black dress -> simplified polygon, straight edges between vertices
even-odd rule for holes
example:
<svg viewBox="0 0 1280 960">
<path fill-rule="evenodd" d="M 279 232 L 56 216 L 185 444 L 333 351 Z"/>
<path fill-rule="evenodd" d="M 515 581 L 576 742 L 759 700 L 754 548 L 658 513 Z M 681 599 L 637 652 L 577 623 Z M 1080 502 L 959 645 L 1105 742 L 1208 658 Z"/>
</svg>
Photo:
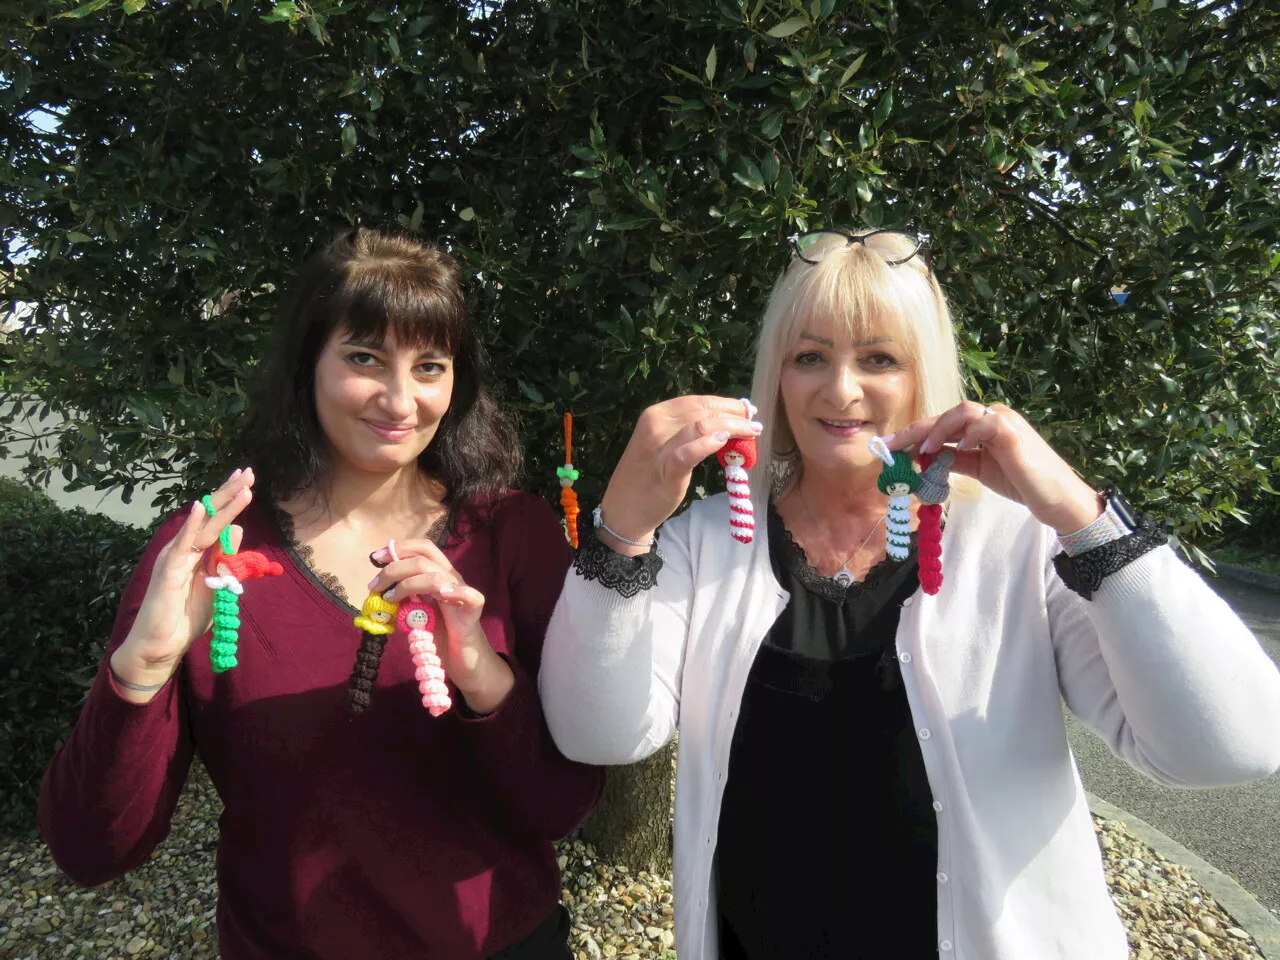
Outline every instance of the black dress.
<svg viewBox="0 0 1280 960">
<path fill-rule="evenodd" d="M 859 937 L 858 932 L 892 930 L 894 958 L 936 958 L 937 824 L 929 786 L 896 659 L 895 638 L 901 603 L 918 589 L 914 552 L 905 562 L 886 561 L 874 568 L 866 581 L 846 589 L 815 572 L 771 506 L 768 518 L 772 570 L 792 598 L 762 643 L 748 678 L 733 739 L 719 825 L 717 853 L 718 896 L 723 960 L 803 957 L 812 960 L 882 960 L 886 953 L 878 935 Z"/>
</svg>

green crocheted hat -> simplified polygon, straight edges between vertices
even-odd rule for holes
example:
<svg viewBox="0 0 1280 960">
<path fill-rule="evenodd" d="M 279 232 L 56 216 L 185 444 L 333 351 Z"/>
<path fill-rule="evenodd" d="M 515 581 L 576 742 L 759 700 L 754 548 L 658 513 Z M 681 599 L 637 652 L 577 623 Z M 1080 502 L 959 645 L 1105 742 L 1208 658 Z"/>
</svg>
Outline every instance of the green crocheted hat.
<svg viewBox="0 0 1280 960">
<path fill-rule="evenodd" d="M 909 490 L 913 492 L 919 487 L 920 479 L 912 464 L 910 456 L 903 451 L 893 453 L 894 461 L 892 467 L 886 463 L 883 467 L 877 482 L 878 489 L 883 493 L 887 493 L 887 487 L 892 484 L 904 483 L 908 485 Z"/>
</svg>

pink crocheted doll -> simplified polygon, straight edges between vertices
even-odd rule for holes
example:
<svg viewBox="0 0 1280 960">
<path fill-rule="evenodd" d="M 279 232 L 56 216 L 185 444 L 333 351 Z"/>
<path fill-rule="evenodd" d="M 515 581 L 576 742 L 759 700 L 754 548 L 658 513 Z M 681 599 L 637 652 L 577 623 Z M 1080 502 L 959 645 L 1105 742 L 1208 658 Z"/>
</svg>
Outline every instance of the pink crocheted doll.
<svg viewBox="0 0 1280 960">
<path fill-rule="evenodd" d="M 724 468 L 730 508 L 730 532 L 733 537 L 743 543 L 752 543 L 755 526 L 747 470 L 755 466 L 758 456 L 755 438 L 732 438 L 717 452 L 717 458 Z"/>
<path fill-rule="evenodd" d="M 436 618 L 434 607 L 415 598 L 401 603 L 397 617 L 397 624 L 401 630 L 408 634 L 409 644 L 416 670 L 415 674 L 423 704 L 434 718 L 449 710 L 452 703 L 445 680 L 445 674 L 435 646 L 433 634 Z"/>
</svg>

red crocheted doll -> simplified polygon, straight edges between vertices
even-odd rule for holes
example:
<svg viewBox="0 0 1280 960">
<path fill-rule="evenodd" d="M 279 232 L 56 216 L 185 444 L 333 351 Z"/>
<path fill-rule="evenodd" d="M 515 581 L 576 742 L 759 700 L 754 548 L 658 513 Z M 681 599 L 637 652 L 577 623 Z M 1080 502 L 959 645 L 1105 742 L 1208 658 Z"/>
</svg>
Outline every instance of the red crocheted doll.
<svg viewBox="0 0 1280 960">
<path fill-rule="evenodd" d="M 731 438 L 717 454 L 717 458 L 724 468 L 730 508 L 730 532 L 733 537 L 743 543 L 752 543 L 755 526 L 747 471 L 756 465 L 758 457 L 757 447 L 755 438 Z"/>
</svg>

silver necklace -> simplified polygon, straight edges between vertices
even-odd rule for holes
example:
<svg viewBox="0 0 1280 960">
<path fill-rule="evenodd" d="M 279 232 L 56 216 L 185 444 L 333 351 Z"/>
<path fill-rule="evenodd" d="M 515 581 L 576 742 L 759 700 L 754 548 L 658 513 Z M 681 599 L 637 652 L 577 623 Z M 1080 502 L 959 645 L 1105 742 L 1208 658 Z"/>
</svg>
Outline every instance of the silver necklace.
<svg viewBox="0 0 1280 960">
<path fill-rule="evenodd" d="M 855 582 L 855 578 L 848 568 L 848 563 L 865 547 L 884 519 L 884 515 L 880 516 L 868 534 L 855 550 L 850 553 L 841 564 L 839 569 L 829 578 L 841 586 L 846 588 Z M 817 522 L 805 499 L 801 496 L 801 502 L 812 521 Z"/>
</svg>

